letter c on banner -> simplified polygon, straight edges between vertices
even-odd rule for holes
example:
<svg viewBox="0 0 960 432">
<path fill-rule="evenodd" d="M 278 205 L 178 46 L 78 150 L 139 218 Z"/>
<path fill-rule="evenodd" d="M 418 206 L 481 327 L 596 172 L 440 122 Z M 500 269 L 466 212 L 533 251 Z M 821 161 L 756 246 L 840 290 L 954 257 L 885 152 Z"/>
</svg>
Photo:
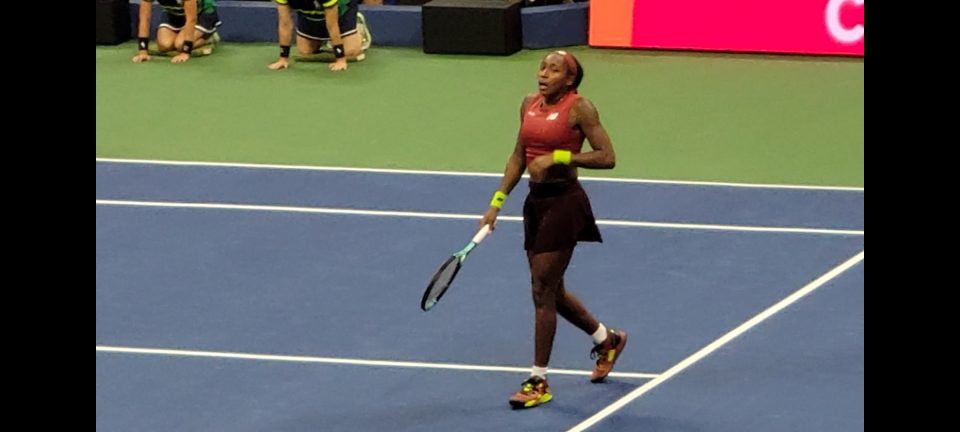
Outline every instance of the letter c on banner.
<svg viewBox="0 0 960 432">
<path fill-rule="evenodd" d="M 829 32 L 832 37 L 839 42 L 847 44 L 856 43 L 864 37 L 864 26 L 859 23 L 852 28 L 847 28 L 842 25 L 840 18 L 840 12 L 844 3 L 852 3 L 860 7 L 864 4 L 864 0 L 829 0 L 825 13 L 826 24 Z"/>
</svg>

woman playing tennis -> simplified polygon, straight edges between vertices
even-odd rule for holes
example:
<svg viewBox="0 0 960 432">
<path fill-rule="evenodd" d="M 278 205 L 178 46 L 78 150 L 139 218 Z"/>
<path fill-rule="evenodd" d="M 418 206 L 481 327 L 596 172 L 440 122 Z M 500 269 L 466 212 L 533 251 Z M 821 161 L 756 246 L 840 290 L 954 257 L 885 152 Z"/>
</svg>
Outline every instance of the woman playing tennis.
<svg viewBox="0 0 960 432">
<path fill-rule="evenodd" d="M 493 228 L 503 202 L 519 181 L 525 169 L 530 173 L 529 192 L 523 205 L 524 243 L 531 275 L 533 301 L 535 312 L 535 340 L 534 359 L 531 375 L 508 401 L 513 408 L 533 408 L 553 399 L 545 377 L 555 335 L 557 313 L 591 337 L 595 343 L 590 356 L 596 356 L 596 363 L 591 376 L 591 382 L 600 382 L 609 374 L 626 344 L 627 333 L 604 327 L 565 286 L 564 275 L 576 245 L 579 241 L 602 242 L 601 235 L 596 225 L 588 197 L 578 181 L 577 168 L 612 169 L 615 164 L 615 154 L 610 138 L 600 122 L 597 110 L 589 100 L 579 95 L 577 89 L 584 76 L 583 68 L 571 53 L 556 51 L 547 55 L 539 65 L 538 77 L 539 91 L 525 97 L 520 108 L 521 125 L 515 147 L 507 162 L 502 181 L 479 225 L 489 224 Z M 584 138 L 588 140 L 592 151 L 581 152 Z"/>
</svg>

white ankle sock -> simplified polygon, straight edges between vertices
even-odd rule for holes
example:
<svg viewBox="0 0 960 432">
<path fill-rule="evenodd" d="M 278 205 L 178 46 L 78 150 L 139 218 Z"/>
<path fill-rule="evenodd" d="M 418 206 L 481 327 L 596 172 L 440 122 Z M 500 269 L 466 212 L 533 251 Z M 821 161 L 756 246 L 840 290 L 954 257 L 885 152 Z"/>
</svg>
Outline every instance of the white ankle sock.
<svg viewBox="0 0 960 432">
<path fill-rule="evenodd" d="M 546 379 L 546 378 L 548 367 L 541 367 L 533 366 L 531 372 L 531 376 L 537 376 L 541 378 Z"/>
<path fill-rule="evenodd" d="M 600 322 L 598 329 L 591 336 L 595 344 L 599 344 L 603 342 L 608 336 L 608 331 L 606 327 Z"/>
</svg>

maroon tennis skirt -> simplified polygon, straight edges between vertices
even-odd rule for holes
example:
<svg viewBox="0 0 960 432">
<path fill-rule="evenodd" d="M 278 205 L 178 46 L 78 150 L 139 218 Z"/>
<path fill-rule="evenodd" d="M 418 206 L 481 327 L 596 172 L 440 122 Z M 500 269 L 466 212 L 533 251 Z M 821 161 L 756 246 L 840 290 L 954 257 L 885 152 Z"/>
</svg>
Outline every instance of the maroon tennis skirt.
<svg viewBox="0 0 960 432">
<path fill-rule="evenodd" d="M 525 241 L 524 248 L 534 253 L 547 252 L 572 248 L 580 241 L 603 242 L 595 220 L 589 200 L 579 181 L 570 180 L 564 182 L 542 183 L 529 182 L 530 190 L 523 207 Z"/>
</svg>

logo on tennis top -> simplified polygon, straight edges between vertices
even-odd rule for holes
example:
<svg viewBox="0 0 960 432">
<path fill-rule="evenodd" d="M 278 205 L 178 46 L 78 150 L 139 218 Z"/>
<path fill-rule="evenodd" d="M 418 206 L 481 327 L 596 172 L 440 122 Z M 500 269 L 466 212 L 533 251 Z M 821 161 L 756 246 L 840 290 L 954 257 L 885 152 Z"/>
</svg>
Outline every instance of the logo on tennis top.
<svg viewBox="0 0 960 432">
<path fill-rule="evenodd" d="M 552 113 L 545 119 L 551 121 L 556 119 L 557 118 L 559 113 L 557 112 L 553 112 L 555 113 Z"/>
</svg>

